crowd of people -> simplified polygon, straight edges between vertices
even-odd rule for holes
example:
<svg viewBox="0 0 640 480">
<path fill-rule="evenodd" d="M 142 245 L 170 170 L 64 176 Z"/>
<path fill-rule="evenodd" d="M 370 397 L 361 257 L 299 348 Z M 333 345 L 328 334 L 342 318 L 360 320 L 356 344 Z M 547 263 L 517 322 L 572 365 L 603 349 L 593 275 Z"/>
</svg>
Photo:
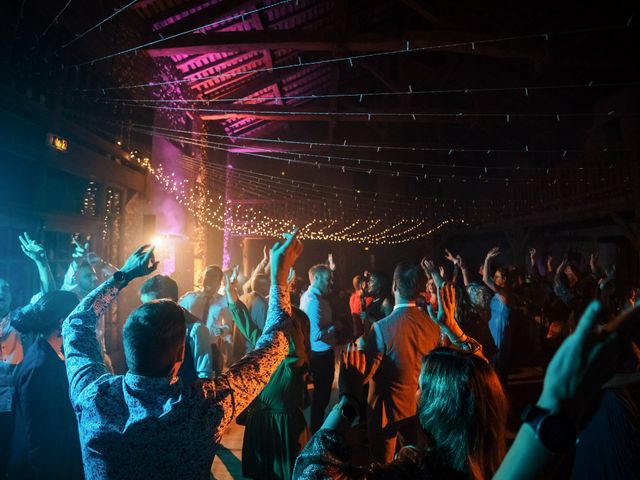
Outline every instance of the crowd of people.
<svg viewBox="0 0 640 480">
<path fill-rule="evenodd" d="M 140 246 L 118 270 L 78 243 L 62 286 L 57 290 L 44 248 L 26 234 L 19 237 L 22 252 L 37 266 L 41 288 L 28 305 L 13 310 L 10 284 L 0 278 L 0 437 L 9 441 L 0 451 L 0 479 L 59 479 L 210 478 L 212 462 L 225 431 L 235 422 L 245 425 L 242 450 L 242 476 L 254 479 L 429 479 L 640 478 L 640 309 L 636 305 L 638 290 L 617 281 L 615 265 L 600 266 L 597 254 L 591 256 L 586 274 L 572 259 L 541 258 L 532 248 L 527 266 L 495 266 L 500 249 L 491 249 L 477 270 L 446 249 L 447 269 L 430 259 L 399 263 L 391 276 L 382 271 L 363 271 L 354 277 L 351 293 L 338 288 L 333 257 L 308 269 L 308 286 L 302 287 L 293 266 L 304 250 L 295 230 L 276 242 L 246 279 L 236 267 L 226 272 L 214 265 L 206 268 L 200 289 L 179 296 L 179 286 L 169 275 L 151 275 L 157 268 L 153 245 Z M 104 343 L 104 316 L 123 289 L 136 279 L 146 277 L 139 290 L 140 305 L 128 315 L 121 334 L 127 371 L 116 375 Z M 531 398 L 517 433 L 508 431 L 510 410 L 509 374 L 526 360 L 547 369 L 539 398 Z"/>
</svg>

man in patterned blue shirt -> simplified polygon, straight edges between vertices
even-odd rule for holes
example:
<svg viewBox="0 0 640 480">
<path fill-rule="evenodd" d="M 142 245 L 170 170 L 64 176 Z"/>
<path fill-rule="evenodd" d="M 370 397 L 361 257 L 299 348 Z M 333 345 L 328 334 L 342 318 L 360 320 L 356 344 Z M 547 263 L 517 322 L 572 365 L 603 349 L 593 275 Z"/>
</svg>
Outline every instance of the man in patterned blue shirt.
<svg viewBox="0 0 640 480">
<path fill-rule="evenodd" d="M 181 307 L 169 300 L 158 300 L 142 305 L 129 316 L 123 331 L 124 352 L 130 370 L 124 375 L 112 375 L 106 370 L 95 335 L 96 322 L 123 288 L 133 279 L 151 273 L 157 266 L 153 256 L 153 248 L 142 246 L 132 254 L 120 271 L 87 296 L 63 324 L 62 333 L 71 401 L 77 415 L 86 479 L 134 479 L 139 478 L 168 479 L 209 479 L 211 464 L 221 436 L 234 419 L 259 393 L 288 352 L 287 324 L 291 313 L 287 283 L 288 272 L 302 251 L 302 245 L 295 237 L 295 233 L 285 235 L 285 241 L 275 244 L 271 251 L 272 286 L 270 293 L 269 310 L 264 332 L 254 350 L 214 380 L 201 380 L 185 386 L 176 375 L 184 356 L 185 322 Z"/>
</svg>

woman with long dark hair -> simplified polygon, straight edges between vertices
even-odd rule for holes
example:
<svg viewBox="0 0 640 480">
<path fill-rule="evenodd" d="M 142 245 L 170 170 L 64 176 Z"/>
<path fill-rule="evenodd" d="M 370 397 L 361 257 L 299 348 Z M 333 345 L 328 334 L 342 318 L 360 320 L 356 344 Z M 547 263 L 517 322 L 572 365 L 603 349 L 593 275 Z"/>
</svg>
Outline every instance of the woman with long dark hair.
<svg viewBox="0 0 640 480">
<path fill-rule="evenodd" d="M 446 284 L 440 290 L 438 315 L 432 318 L 445 330 L 456 348 L 436 348 L 424 357 L 418 382 L 417 415 L 425 445 L 403 447 L 392 462 L 385 465 L 375 464 L 369 467 L 353 467 L 345 436 L 357 415 L 367 364 L 367 356 L 352 343 L 343 354 L 340 375 L 340 401 L 326 419 L 322 428 L 311 439 L 296 462 L 294 473 L 295 479 L 412 479 L 440 479 L 461 478 L 477 480 L 490 479 L 497 469 L 505 453 L 505 435 L 507 412 L 507 402 L 498 377 L 482 355 L 480 346 L 463 332 L 455 320 L 455 295 L 452 286 Z"/>
<path fill-rule="evenodd" d="M 34 304 L 21 309 L 12 323 L 18 331 L 37 335 L 37 339 L 29 349 L 15 375 L 15 393 L 16 425 L 13 437 L 9 473 L 9 479 L 37 479 L 62 478 L 70 480 L 84 479 L 76 418 L 69 399 L 69 390 L 62 349 L 61 324 L 78 304 L 78 297 L 70 291 L 52 291 L 44 295 Z"/>
<path fill-rule="evenodd" d="M 337 479 L 439 479 L 460 478 L 482 480 L 491 478 L 500 464 L 505 453 L 505 429 L 507 413 L 507 402 L 500 383 L 494 371 L 481 356 L 453 348 L 436 348 L 424 358 L 419 381 L 418 418 L 426 440 L 426 448 L 404 447 L 393 462 L 385 465 L 375 464 L 369 467 L 356 467 L 352 465 L 344 434 L 350 423 L 348 417 L 357 396 L 350 393 L 364 374 L 366 361 L 362 352 L 350 346 L 343 357 L 345 361 L 340 377 L 343 388 L 341 400 L 327 418 L 322 429 L 315 434 L 296 462 L 294 476 L 298 479 L 332 478 Z"/>
</svg>

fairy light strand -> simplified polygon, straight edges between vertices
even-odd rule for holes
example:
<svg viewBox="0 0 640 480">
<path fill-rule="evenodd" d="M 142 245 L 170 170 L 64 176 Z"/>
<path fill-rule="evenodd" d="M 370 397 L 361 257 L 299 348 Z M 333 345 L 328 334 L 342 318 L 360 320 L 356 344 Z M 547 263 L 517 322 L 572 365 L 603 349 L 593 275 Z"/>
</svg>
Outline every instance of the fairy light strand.
<svg viewBox="0 0 640 480">
<path fill-rule="evenodd" d="M 470 41 L 456 42 L 420 47 L 412 47 L 395 50 L 354 55 L 304 62 L 300 61 L 291 64 L 234 72 L 216 74 L 199 77 L 198 81 L 257 73 L 270 72 L 281 70 L 342 62 L 378 57 L 383 56 L 416 52 L 434 51 L 451 48 L 467 47 L 522 40 L 543 39 L 547 40 L 552 36 L 566 36 L 580 34 L 595 33 L 622 30 L 635 27 L 624 25 L 607 25 L 609 26 L 592 27 L 565 31 L 529 34 Z M 141 84 L 107 87 L 103 90 L 122 90 L 134 88 L 142 88 L 193 82 L 190 78 L 160 82 L 150 82 Z M 119 54 L 128 53 L 142 49 L 150 45 L 145 44 L 119 52 Z M 90 89 L 78 89 L 78 91 L 102 91 L 100 87 Z M 151 44 L 159 43 L 172 37 L 155 41 Z M 92 61 L 81 63 L 81 65 L 90 64 Z M 206 27 L 200 27 L 191 31 L 199 30 Z M 108 56 L 100 59 L 112 58 Z M 188 31 L 181 34 L 192 33 Z"/>
</svg>

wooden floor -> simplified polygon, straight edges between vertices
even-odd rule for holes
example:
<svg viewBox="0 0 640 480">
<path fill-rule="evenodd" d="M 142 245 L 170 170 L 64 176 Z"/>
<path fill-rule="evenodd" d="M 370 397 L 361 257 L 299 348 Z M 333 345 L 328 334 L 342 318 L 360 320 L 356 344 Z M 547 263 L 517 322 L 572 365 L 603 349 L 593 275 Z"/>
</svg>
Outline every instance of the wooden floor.
<svg viewBox="0 0 640 480">
<path fill-rule="evenodd" d="M 244 478 L 241 473 L 241 464 L 242 442 L 244 431 L 244 427 L 234 423 L 230 430 L 223 436 L 222 445 L 217 451 L 212 467 L 212 478 L 217 480 L 242 479 Z"/>
</svg>

